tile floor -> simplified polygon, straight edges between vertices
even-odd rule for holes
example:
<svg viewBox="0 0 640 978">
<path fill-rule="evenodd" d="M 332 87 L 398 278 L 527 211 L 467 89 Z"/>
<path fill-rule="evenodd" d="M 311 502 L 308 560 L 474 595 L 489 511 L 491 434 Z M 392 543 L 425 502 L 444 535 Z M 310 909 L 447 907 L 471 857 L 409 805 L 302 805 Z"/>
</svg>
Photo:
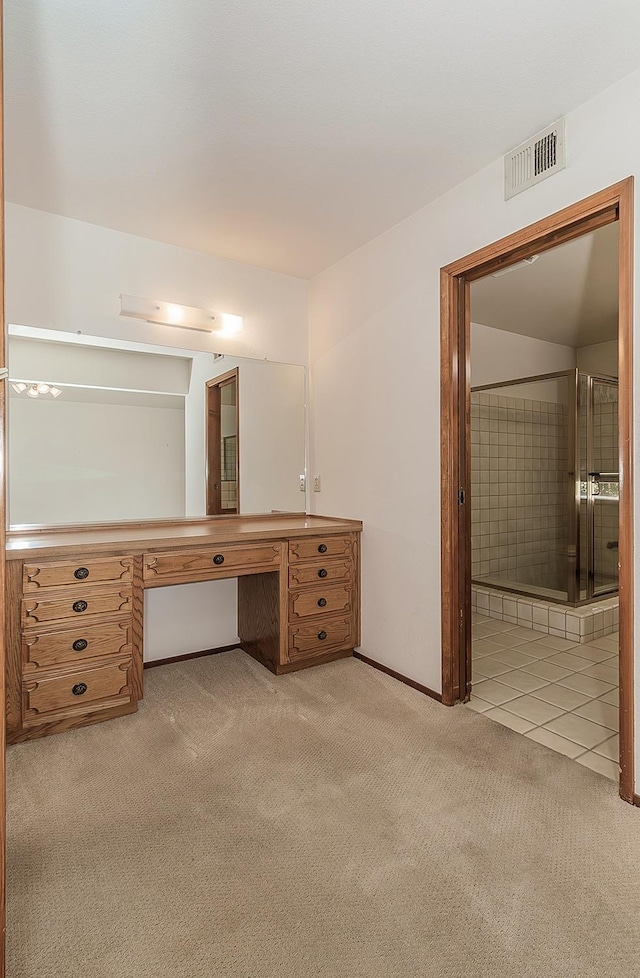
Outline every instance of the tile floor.
<svg viewBox="0 0 640 978">
<path fill-rule="evenodd" d="M 480 614 L 473 614 L 473 635 L 472 696 L 468 707 L 614 780 L 618 781 L 618 632 L 582 645 Z"/>
</svg>

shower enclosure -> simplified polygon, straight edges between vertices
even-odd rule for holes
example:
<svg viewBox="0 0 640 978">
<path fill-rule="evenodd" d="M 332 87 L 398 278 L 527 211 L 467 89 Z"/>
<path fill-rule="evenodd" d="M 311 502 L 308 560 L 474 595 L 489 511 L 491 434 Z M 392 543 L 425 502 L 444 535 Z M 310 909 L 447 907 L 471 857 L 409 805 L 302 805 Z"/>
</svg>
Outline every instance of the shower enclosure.
<svg viewBox="0 0 640 978">
<path fill-rule="evenodd" d="M 472 582 L 575 606 L 618 593 L 618 379 L 571 370 L 473 388 L 471 393 L 472 501 Z"/>
</svg>

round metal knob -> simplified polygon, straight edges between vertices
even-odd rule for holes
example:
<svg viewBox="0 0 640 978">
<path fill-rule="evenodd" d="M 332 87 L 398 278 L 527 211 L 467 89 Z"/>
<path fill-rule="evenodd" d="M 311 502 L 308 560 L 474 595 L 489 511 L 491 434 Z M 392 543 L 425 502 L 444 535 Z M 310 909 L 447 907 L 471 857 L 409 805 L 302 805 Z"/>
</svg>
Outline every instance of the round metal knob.
<svg viewBox="0 0 640 978">
<path fill-rule="evenodd" d="M 324 568 L 323 568 L 318 571 L 318 577 L 322 578 L 326 578 L 328 574 L 328 571 Z"/>
<path fill-rule="evenodd" d="M 319 553 L 323 554 L 327 552 L 327 545 L 323 543 L 317 547 Z"/>
<path fill-rule="evenodd" d="M 78 567 L 74 572 L 74 577 L 79 580 L 83 580 L 89 577 L 89 569 L 85 567 Z"/>
<path fill-rule="evenodd" d="M 326 631 L 322 630 L 318 633 L 318 639 L 322 641 L 326 639 L 327 635 Z"/>
<path fill-rule="evenodd" d="M 73 611 L 77 613 L 81 613 L 87 610 L 88 605 L 86 601 L 82 600 L 77 600 L 79 601 L 74 602 L 72 606 Z"/>
<path fill-rule="evenodd" d="M 74 641 L 72 645 L 73 650 L 77 652 L 83 651 L 87 648 L 88 644 L 86 639 L 81 638 Z"/>
<path fill-rule="evenodd" d="M 213 563 L 216 565 L 221 565 L 223 564 L 225 559 L 223 554 L 216 554 L 213 558 Z"/>
<path fill-rule="evenodd" d="M 319 607 L 325 607 L 327 603 L 327 599 L 323 597 L 321 597 L 318 601 L 317 603 Z"/>
<path fill-rule="evenodd" d="M 88 688 L 86 684 L 81 682 L 76 684 L 72 687 L 72 691 L 73 695 L 78 696 L 82 695 L 86 692 Z"/>
</svg>

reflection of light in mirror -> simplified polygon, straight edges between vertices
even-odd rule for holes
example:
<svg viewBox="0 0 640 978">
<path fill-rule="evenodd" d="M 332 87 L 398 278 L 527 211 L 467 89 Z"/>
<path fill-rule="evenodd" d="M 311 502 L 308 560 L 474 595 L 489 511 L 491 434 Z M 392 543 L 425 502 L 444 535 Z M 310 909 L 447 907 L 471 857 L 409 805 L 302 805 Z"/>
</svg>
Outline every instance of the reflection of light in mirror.
<svg viewBox="0 0 640 978">
<path fill-rule="evenodd" d="M 62 390 L 54 386 L 44 383 L 36 383 L 29 385 L 23 382 L 14 382 L 11 387 L 19 394 L 25 393 L 31 398 L 37 398 L 43 395 L 50 395 L 54 398 L 61 396 Z"/>
<path fill-rule="evenodd" d="M 222 321 L 221 332 L 222 332 L 228 335 L 235 335 L 243 329 L 243 318 L 242 316 L 226 313 L 222 313 L 221 317 Z"/>
</svg>

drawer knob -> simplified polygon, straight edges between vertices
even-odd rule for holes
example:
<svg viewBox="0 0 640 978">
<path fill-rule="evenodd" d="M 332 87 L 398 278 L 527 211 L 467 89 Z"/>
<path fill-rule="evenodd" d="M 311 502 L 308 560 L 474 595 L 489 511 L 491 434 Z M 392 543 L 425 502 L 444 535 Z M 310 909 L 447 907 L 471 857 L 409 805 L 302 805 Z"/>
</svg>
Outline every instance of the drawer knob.
<svg viewBox="0 0 640 978">
<path fill-rule="evenodd" d="M 318 601 L 317 603 L 319 607 L 325 607 L 327 603 L 327 599 L 323 597 L 321 597 Z"/>
<path fill-rule="evenodd" d="M 73 695 L 78 696 L 82 695 L 86 692 L 88 687 L 85 683 L 81 682 L 76 684 L 72 687 L 72 691 Z"/>
<path fill-rule="evenodd" d="M 79 580 L 83 580 L 89 577 L 89 572 L 88 568 L 84 567 L 78 567 L 74 572 L 74 577 Z"/>
<path fill-rule="evenodd" d="M 82 638 L 74 641 L 72 645 L 73 650 L 77 652 L 84 651 L 88 645 L 88 641 Z"/>
<path fill-rule="evenodd" d="M 317 636 L 320 641 L 324 641 L 327 637 L 327 635 L 326 631 L 322 630 L 318 633 L 318 636 Z"/>
<path fill-rule="evenodd" d="M 327 569 L 323 568 L 321 568 L 318 572 L 318 577 L 322 578 L 326 578 L 328 574 L 328 573 Z"/>
<path fill-rule="evenodd" d="M 73 611 L 77 613 L 81 613 L 87 610 L 88 605 L 86 601 L 82 600 L 77 600 L 79 601 L 74 602 L 72 606 Z"/>
<path fill-rule="evenodd" d="M 223 554 L 216 554 L 213 558 L 213 563 L 216 565 L 221 565 L 223 564 L 225 559 Z"/>
<path fill-rule="evenodd" d="M 317 547 L 319 553 L 323 554 L 327 552 L 327 545 L 323 543 Z"/>
</svg>

